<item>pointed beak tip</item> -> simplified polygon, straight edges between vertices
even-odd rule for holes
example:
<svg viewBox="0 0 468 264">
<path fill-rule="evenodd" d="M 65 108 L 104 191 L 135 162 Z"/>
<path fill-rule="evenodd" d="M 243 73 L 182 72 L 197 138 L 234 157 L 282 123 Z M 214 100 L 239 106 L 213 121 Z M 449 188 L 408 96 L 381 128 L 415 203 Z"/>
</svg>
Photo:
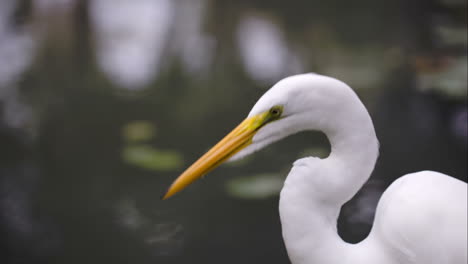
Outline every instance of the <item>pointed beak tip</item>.
<svg viewBox="0 0 468 264">
<path fill-rule="evenodd" d="M 165 200 L 166 200 L 172 196 L 170 193 L 170 189 L 169 189 L 165 191 L 163 195 L 160 196 L 160 199 L 164 201 Z"/>
<path fill-rule="evenodd" d="M 230 158 L 239 151 L 250 144 L 253 136 L 258 128 L 259 119 L 263 120 L 264 119 L 263 115 L 251 117 L 245 120 L 213 147 L 180 175 L 172 184 L 161 197 L 161 200 L 166 200 L 185 188 L 190 184 L 221 164 Z"/>
</svg>

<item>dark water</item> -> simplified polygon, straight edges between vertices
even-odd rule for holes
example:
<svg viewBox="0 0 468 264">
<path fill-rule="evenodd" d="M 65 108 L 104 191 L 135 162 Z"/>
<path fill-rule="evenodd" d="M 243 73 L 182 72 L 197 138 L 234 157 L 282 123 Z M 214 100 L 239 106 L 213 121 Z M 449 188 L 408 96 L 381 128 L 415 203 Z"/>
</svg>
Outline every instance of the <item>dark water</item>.
<svg viewBox="0 0 468 264">
<path fill-rule="evenodd" d="M 338 229 L 345 240 L 356 243 L 365 237 L 370 228 L 376 203 L 381 193 L 393 180 L 406 173 L 426 169 L 440 171 L 467 181 L 467 74 L 466 1 L 292 1 L 58 1 L 6 0 L 0 6 L 0 263 L 289 263 L 283 243 L 277 207 L 279 188 L 293 161 L 304 155 L 326 156 L 329 149 L 325 136 L 319 133 L 302 133 L 278 143 L 241 162 L 223 166 L 172 199 L 161 202 L 160 196 L 179 173 L 244 118 L 257 99 L 270 86 L 285 76 L 305 72 L 315 72 L 336 76 L 354 87 L 372 115 L 381 144 L 381 155 L 371 179 L 356 198 L 343 207 Z"/>
</svg>

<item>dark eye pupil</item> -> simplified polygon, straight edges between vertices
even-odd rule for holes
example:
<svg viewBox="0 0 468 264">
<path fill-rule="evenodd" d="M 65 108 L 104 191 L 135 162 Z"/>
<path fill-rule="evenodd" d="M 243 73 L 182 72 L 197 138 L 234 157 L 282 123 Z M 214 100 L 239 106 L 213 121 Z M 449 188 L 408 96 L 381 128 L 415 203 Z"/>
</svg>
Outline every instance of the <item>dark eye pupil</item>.
<svg viewBox="0 0 468 264">
<path fill-rule="evenodd" d="M 270 111 L 271 114 L 276 116 L 277 115 L 281 114 L 280 113 L 280 110 L 276 108 L 272 108 Z"/>
<path fill-rule="evenodd" d="M 269 111 L 271 118 L 272 116 L 275 120 L 281 116 L 282 112 L 282 107 L 280 106 L 273 106 L 275 107 L 271 107 Z"/>
</svg>

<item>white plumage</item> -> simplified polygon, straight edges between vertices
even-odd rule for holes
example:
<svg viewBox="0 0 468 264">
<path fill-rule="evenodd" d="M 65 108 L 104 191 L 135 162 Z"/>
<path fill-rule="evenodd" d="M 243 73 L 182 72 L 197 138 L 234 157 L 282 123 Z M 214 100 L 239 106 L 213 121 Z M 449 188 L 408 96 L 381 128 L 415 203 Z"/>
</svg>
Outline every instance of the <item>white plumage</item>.
<svg viewBox="0 0 468 264">
<path fill-rule="evenodd" d="M 368 237 L 358 244 L 350 244 L 343 241 L 337 233 L 336 226 L 341 206 L 355 195 L 369 177 L 373 169 L 378 156 L 378 142 L 371 119 L 367 111 L 352 89 L 342 82 L 332 78 L 315 74 L 304 74 L 286 78 L 275 85 L 256 103 L 249 116 L 253 116 L 277 105 L 284 105 L 283 118 L 262 127 L 253 138 L 252 143 L 231 159 L 237 159 L 291 134 L 305 130 L 319 130 L 324 132 L 330 141 L 331 147 L 331 155 L 324 159 L 309 157 L 296 161 L 286 180 L 281 193 L 279 208 L 285 244 L 292 264 L 343 264 L 347 263 L 376 264 L 467 264 L 467 184 L 455 178 L 434 171 L 424 171 L 405 175 L 394 182 L 384 193 L 377 207 L 374 225 Z"/>
<path fill-rule="evenodd" d="M 285 181 L 280 197 L 279 207 L 284 241 L 292 264 L 467 264 L 467 184 L 457 179 L 437 172 L 425 171 L 405 175 L 394 182 L 384 193 L 377 207 L 374 225 L 368 237 L 358 244 L 345 243 L 337 233 L 337 219 L 342 205 L 351 199 L 370 177 L 377 159 L 379 146 L 372 121 L 365 107 L 350 87 L 337 79 L 315 74 L 303 74 L 282 79 L 260 98 L 244 121 L 222 140 L 184 172 L 170 187 L 163 198 L 168 198 L 229 158 L 233 160 L 243 157 L 289 135 L 306 130 L 318 130 L 324 132 L 330 141 L 331 151 L 330 156 L 324 159 L 308 157 L 297 160 Z"/>
</svg>

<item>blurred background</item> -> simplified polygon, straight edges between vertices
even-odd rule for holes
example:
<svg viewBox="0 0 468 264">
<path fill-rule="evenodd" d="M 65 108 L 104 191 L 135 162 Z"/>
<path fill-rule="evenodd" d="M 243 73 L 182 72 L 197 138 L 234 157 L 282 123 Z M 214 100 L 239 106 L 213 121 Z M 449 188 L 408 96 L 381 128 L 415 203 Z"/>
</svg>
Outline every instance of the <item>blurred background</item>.
<svg viewBox="0 0 468 264">
<path fill-rule="evenodd" d="M 310 155 L 326 157 L 330 149 L 326 137 L 318 132 L 302 133 L 278 143 L 247 159 L 223 166 L 170 200 L 160 201 L 160 197 L 179 173 L 244 118 L 258 98 L 277 81 L 292 74 L 314 72 L 338 77 L 355 89 L 371 113 L 381 145 L 381 155 L 371 179 L 354 199 L 343 207 L 338 228 L 345 241 L 357 242 L 365 238 L 370 229 L 376 204 L 383 190 L 394 180 L 404 174 L 425 169 L 440 171 L 467 180 L 467 0 L 394 0 L 319 1 L 239 0 L 0 0 L 0 263 L 289 263 L 282 239 L 278 211 L 278 193 L 294 159 Z"/>
</svg>

